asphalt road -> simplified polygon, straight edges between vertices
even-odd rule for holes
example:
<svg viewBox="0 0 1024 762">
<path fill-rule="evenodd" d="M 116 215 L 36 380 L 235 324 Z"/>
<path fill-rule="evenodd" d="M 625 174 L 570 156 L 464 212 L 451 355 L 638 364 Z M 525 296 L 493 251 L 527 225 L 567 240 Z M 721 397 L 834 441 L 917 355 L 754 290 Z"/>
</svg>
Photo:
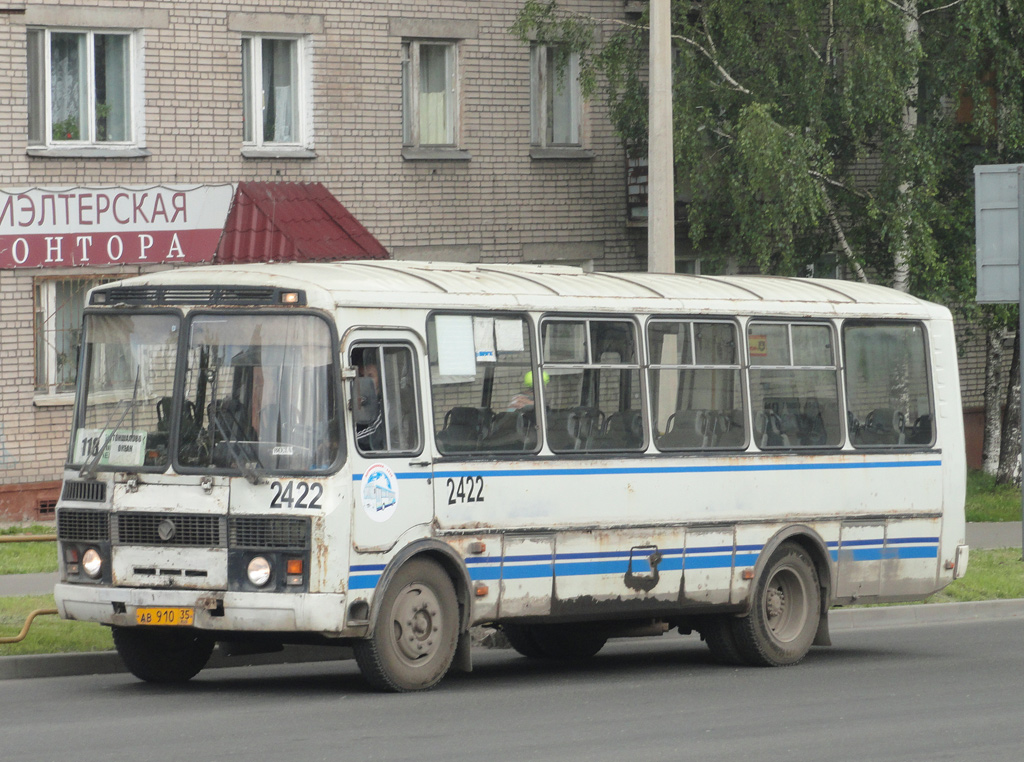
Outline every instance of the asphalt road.
<svg viewBox="0 0 1024 762">
<path fill-rule="evenodd" d="M 20 762 L 66 760 L 295 760 L 404 760 L 457 762 L 487 760 L 731 760 L 958 761 L 1019 762 L 1024 752 L 1024 659 L 1021 655 L 1024 618 L 835 632 L 833 649 L 815 649 L 802 665 L 785 669 L 726 668 L 711 663 L 707 650 L 693 637 L 668 636 L 647 640 L 613 641 L 597 658 L 582 665 L 536 664 L 508 651 L 479 651 L 473 674 L 452 676 L 437 690 L 424 694 L 384 695 L 368 692 L 352 662 L 207 670 L 183 687 L 145 685 L 124 674 L 3 681 L 0 685 L 0 758 Z"/>
</svg>

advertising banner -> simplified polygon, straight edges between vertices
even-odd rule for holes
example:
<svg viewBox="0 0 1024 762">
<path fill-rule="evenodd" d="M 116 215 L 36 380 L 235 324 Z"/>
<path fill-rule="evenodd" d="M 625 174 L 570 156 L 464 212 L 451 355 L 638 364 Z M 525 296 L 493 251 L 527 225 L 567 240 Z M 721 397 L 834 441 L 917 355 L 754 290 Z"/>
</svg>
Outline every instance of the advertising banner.
<svg viewBox="0 0 1024 762">
<path fill-rule="evenodd" d="M 218 245 L 234 192 L 233 184 L 193 186 L 138 186 L 0 189 L 0 269 L 120 265 L 197 263 L 211 261 Z"/>
</svg>

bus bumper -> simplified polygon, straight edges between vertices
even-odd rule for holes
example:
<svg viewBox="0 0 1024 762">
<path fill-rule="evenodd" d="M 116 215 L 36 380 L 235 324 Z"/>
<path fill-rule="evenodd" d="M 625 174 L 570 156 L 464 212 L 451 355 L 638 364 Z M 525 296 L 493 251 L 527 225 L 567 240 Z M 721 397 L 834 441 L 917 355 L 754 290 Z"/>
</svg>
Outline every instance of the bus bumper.
<svg viewBox="0 0 1024 762">
<path fill-rule="evenodd" d="M 345 610 L 345 595 L 318 593 L 266 593 L 188 590 L 138 589 L 60 583 L 55 586 L 54 595 L 61 618 L 121 626 L 137 626 L 136 612 L 141 608 L 192 609 L 196 629 L 218 632 L 274 632 L 317 633 L 329 636 L 342 636 Z"/>
</svg>

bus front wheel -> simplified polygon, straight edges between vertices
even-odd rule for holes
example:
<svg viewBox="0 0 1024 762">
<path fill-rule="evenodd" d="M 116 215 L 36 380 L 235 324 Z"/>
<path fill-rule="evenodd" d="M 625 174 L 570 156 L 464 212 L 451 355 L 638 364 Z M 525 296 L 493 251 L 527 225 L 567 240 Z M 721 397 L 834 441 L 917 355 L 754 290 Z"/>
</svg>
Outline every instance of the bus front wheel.
<svg viewBox="0 0 1024 762">
<path fill-rule="evenodd" d="M 757 583 L 754 600 L 749 616 L 732 619 L 732 627 L 737 649 L 745 662 L 755 666 L 786 666 L 796 664 L 804 658 L 813 642 L 819 623 L 821 594 L 816 569 L 804 550 L 793 542 L 782 543 L 771 556 Z"/>
<path fill-rule="evenodd" d="M 157 683 L 174 683 L 188 681 L 202 670 L 210 658 L 214 645 L 214 640 L 205 635 L 189 629 L 131 627 L 113 626 L 112 631 L 115 648 L 128 671 L 141 680 Z"/>
<path fill-rule="evenodd" d="M 451 665 L 456 651 L 459 631 L 459 615 L 455 589 L 446 572 L 435 563 L 425 560 L 412 560 L 397 571 L 389 586 L 385 589 L 371 638 L 355 642 L 353 648 L 357 663 L 364 677 L 377 689 L 395 692 L 417 691 L 432 688 L 444 677 Z"/>
</svg>

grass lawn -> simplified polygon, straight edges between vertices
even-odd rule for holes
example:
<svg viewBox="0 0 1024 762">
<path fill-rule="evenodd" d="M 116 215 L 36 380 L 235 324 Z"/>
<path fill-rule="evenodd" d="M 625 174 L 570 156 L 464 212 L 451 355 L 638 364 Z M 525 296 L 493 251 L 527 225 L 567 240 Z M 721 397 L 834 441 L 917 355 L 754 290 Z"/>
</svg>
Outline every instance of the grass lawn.
<svg viewBox="0 0 1024 762">
<path fill-rule="evenodd" d="M 57 572 L 56 543 L 51 542 L 8 542 L 0 543 L 0 574 Z M 12 536 L 20 534 L 41 535 L 54 535 L 57 529 L 52 525 L 34 525 L 25 527 L 11 527 L 0 530 L 0 536 Z"/>
<path fill-rule="evenodd" d="M 113 643 L 109 628 L 93 623 L 61 620 L 57 615 L 37 616 L 23 641 L 12 644 L 0 644 L 0 656 L 51 653 L 64 653 L 113 650 Z M 24 596 L 0 598 L 0 637 L 13 637 L 18 635 L 26 619 L 31 612 L 38 609 L 51 609 L 56 606 L 52 595 L 38 596 Z"/>
<path fill-rule="evenodd" d="M 1016 548 L 987 550 L 971 550 L 967 572 L 964 578 L 955 581 L 942 591 L 928 598 L 926 603 L 959 602 L 967 602 L 1000 599 L 1024 598 L 1024 564 L 1021 550 Z"/>
<path fill-rule="evenodd" d="M 1005 485 L 996 485 L 994 477 L 987 475 L 980 471 L 968 471 L 965 512 L 968 522 L 984 522 L 1021 521 L 1022 515 L 1021 493 L 1019 489 Z"/>
</svg>

